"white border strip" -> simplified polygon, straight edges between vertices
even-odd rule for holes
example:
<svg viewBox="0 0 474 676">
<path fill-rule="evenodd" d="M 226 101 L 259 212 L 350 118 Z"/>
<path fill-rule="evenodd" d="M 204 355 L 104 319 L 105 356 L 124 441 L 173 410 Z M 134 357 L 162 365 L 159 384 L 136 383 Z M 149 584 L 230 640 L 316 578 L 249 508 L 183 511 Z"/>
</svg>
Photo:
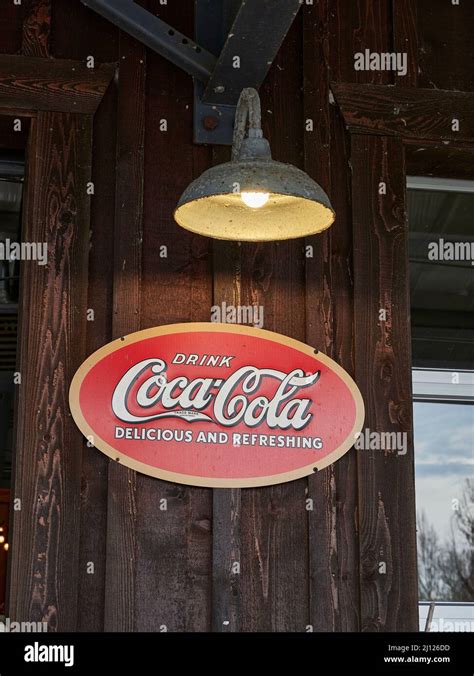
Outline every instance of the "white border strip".
<svg viewBox="0 0 474 676">
<path fill-rule="evenodd" d="M 466 193 L 474 193 L 474 181 L 430 177 L 414 176 L 407 176 L 407 189 L 412 190 L 440 191 Z"/>
<path fill-rule="evenodd" d="M 412 373 L 413 399 L 416 401 L 449 401 L 463 403 L 474 403 L 474 372 L 463 370 L 458 371 L 427 369 L 421 369 L 413 368 Z"/>
</svg>

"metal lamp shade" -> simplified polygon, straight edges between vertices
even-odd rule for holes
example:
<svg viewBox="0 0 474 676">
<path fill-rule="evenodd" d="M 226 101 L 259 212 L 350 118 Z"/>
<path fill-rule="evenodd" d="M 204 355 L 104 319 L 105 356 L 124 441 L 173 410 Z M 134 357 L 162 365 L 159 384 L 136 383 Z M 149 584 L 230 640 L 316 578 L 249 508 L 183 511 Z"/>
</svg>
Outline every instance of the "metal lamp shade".
<svg viewBox="0 0 474 676">
<path fill-rule="evenodd" d="M 255 241 L 283 240 L 308 236 L 323 231 L 333 223 L 335 215 L 327 195 L 308 175 L 294 166 L 267 159 L 243 159 L 215 166 L 205 172 L 187 187 L 181 198 L 174 213 L 175 219 L 180 226 L 195 233 L 222 240 Z M 258 209 L 247 206 L 242 199 L 241 193 L 268 193 L 268 202 Z"/>
</svg>

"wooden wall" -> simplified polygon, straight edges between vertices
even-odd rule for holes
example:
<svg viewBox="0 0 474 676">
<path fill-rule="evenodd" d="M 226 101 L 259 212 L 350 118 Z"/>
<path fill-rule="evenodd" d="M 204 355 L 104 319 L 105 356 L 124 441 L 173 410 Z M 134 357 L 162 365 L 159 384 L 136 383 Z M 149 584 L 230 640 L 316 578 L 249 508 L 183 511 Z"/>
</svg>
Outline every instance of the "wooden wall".
<svg viewBox="0 0 474 676">
<path fill-rule="evenodd" d="M 212 303 L 263 304 L 266 328 L 308 342 L 333 357 L 357 380 L 367 402 L 367 425 L 373 430 L 411 431 L 409 335 L 403 149 L 399 141 L 348 133 L 331 91 L 331 82 L 472 90 L 472 43 L 473 7 L 467 2 L 449 9 L 446 0 L 318 0 L 302 8 L 262 88 L 264 127 L 276 159 L 299 165 L 323 185 L 330 196 L 338 218 L 328 233 L 302 241 L 248 245 L 214 243 L 180 229 L 172 220 L 173 207 L 186 185 L 208 167 L 227 158 L 228 150 L 192 144 L 192 79 L 73 0 L 24 0 L 21 7 L 3 1 L 0 10 L 0 49 L 1 53 L 82 60 L 91 55 L 99 62 L 118 62 L 117 75 L 95 116 L 92 132 L 94 197 L 90 201 L 91 240 L 88 266 L 87 305 L 96 315 L 69 339 L 85 345 L 84 356 L 123 333 L 167 323 L 209 320 Z M 417 630 L 413 452 L 404 457 L 351 451 L 333 466 L 307 479 L 262 489 L 212 490 L 172 484 L 128 471 L 82 443 L 82 458 L 67 459 L 65 498 L 75 514 L 76 532 L 64 533 L 60 524 L 51 523 L 44 537 L 70 551 L 70 569 L 42 567 L 34 584 L 13 571 L 12 581 L 31 596 L 15 608 L 30 608 L 31 619 L 49 618 L 52 628 L 85 630 L 186 631 L 308 631 Z M 409 73 L 404 79 L 387 72 L 354 71 L 353 54 L 366 48 L 376 51 L 403 50 L 409 53 Z M 193 0 L 147 0 L 140 3 L 186 34 L 193 34 Z M 374 187 L 385 178 L 389 185 L 389 200 L 381 205 Z M 388 307 L 390 321 L 382 326 L 378 317 L 379 307 Z M 51 298 L 42 320 L 49 322 L 56 311 Z M 69 592 L 57 597 L 68 573 Z M 304 257 L 307 244 L 314 246 L 314 258 Z M 314 132 L 305 132 L 305 120 L 314 120 Z M 27 529 L 16 537 L 29 547 Z M 157 255 L 161 245 L 168 246 L 168 258 Z M 159 510 L 161 497 L 168 500 L 168 511 Z M 160 131 L 159 120 L 168 120 L 168 132 Z M 232 563 L 240 562 L 240 574 L 231 573 Z M 306 510 L 306 498 L 313 499 L 313 511 Z M 387 563 L 387 573 L 379 573 L 380 561 Z"/>
</svg>

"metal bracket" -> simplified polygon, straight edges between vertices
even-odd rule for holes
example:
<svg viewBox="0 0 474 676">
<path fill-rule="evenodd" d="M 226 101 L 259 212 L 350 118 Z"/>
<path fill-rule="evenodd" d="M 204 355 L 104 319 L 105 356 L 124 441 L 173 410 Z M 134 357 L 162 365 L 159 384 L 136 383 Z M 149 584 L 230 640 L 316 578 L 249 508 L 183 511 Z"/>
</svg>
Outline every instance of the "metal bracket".
<svg viewBox="0 0 474 676">
<path fill-rule="evenodd" d="M 216 104 L 212 101 L 204 102 L 203 97 L 206 84 L 194 78 L 194 122 L 193 137 L 195 143 L 228 145 L 232 143 L 234 119 L 235 117 L 236 105 L 226 105 Z M 195 38 L 203 47 L 216 54 L 220 54 L 235 17 L 241 5 L 241 0 L 195 0 Z"/>
<path fill-rule="evenodd" d="M 204 101 L 220 105 L 236 105 L 241 92 L 247 86 L 258 90 L 263 82 L 279 50 L 281 45 L 301 6 L 301 0 L 242 0 L 215 67 L 204 92 Z M 203 0 L 196 0 L 198 8 Z"/>
<path fill-rule="evenodd" d="M 137 39 L 148 47 L 166 58 L 192 76 L 205 83 L 208 81 L 217 62 L 216 57 L 191 39 L 131 0 L 80 0 L 84 5 L 92 9 L 118 27 Z"/>
<path fill-rule="evenodd" d="M 202 82 L 194 80 L 194 107 L 193 130 L 193 139 L 195 143 L 204 144 L 232 145 L 234 121 L 236 110 L 236 106 L 230 105 L 217 105 L 203 102 L 204 86 Z"/>
<path fill-rule="evenodd" d="M 194 142 L 231 145 L 236 105 L 242 89 L 249 87 L 260 88 L 301 5 L 300 0 L 195 0 L 195 35 L 198 42 L 213 53 L 220 54 L 212 74 L 206 86 L 195 80 L 194 100 Z"/>
<path fill-rule="evenodd" d="M 243 88 L 252 87 L 258 90 L 266 75 L 301 5 L 302 0 L 195 0 L 195 29 L 197 42 L 179 32 L 151 13 L 131 0 L 80 0 L 86 5 L 194 77 L 194 142 L 231 145 L 236 104 Z"/>
</svg>

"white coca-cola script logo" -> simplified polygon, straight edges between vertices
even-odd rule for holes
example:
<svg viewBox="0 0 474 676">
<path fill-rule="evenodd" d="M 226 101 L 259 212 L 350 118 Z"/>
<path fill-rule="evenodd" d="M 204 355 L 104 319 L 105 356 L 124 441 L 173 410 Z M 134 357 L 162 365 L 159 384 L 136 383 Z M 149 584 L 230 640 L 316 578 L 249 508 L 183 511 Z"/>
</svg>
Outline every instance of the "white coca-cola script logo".
<svg viewBox="0 0 474 676">
<path fill-rule="evenodd" d="M 251 366 L 242 366 L 226 379 L 218 378 L 199 378 L 191 379 L 181 375 L 169 381 L 166 377 L 167 364 L 161 359 L 153 358 L 141 361 L 128 370 L 115 388 L 112 399 L 112 409 L 117 418 L 127 423 L 141 423 L 167 417 L 180 418 L 187 421 L 209 421 L 228 428 L 243 423 L 249 427 L 255 427 L 264 422 L 271 428 L 301 430 L 310 422 L 313 416 L 310 410 L 312 399 L 294 397 L 299 391 L 316 383 L 320 376 L 320 370 L 307 376 L 302 369 L 295 369 L 288 373 L 273 369 L 261 369 Z M 269 378 L 279 382 L 272 398 L 257 394 L 264 380 Z M 202 412 L 212 404 L 212 415 Z M 242 393 L 235 393 L 239 385 Z M 131 408 L 140 414 L 132 413 Z"/>
</svg>

